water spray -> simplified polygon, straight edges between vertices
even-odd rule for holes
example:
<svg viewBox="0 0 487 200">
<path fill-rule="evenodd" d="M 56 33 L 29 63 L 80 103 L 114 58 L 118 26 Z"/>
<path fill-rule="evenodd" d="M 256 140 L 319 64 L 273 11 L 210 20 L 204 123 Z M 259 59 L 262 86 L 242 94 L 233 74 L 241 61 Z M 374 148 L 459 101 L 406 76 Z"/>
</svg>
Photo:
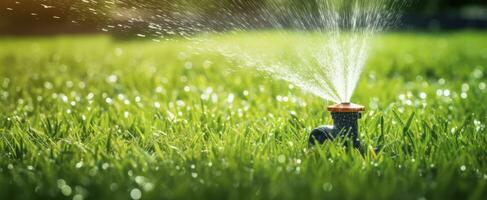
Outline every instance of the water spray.
<svg viewBox="0 0 487 200">
<path fill-rule="evenodd" d="M 363 112 L 365 111 L 365 107 L 360 105 L 349 103 L 342 103 L 334 105 L 328 107 L 328 111 L 330 112 L 334 122 L 334 126 L 330 125 L 321 126 L 313 130 L 310 135 L 309 140 L 309 145 L 313 146 L 317 143 L 322 144 L 328 140 L 333 140 L 337 138 L 344 138 L 349 139 L 353 145 L 353 147 L 359 149 L 361 152 L 362 148 L 361 143 L 359 137 L 359 132 L 358 121 L 361 117 Z"/>
</svg>

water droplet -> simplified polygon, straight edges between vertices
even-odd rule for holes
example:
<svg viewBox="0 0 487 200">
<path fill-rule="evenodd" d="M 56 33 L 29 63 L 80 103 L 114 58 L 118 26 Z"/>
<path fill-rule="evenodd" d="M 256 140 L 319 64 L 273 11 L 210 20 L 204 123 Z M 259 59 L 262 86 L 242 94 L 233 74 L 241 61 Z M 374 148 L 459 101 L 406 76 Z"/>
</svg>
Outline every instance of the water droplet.
<svg viewBox="0 0 487 200">
<path fill-rule="evenodd" d="M 162 86 L 158 86 L 155 90 L 156 93 L 161 93 L 165 90 L 164 89 Z"/>
<path fill-rule="evenodd" d="M 145 181 L 145 177 L 141 176 L 136 176 L 135 179 L 134 179 L 137 184 L 142 185 Z"/>
<path fill-rule="evenodd" d="M 109 168 L 110 164 L 107 163 L 103 163 L 102 165 L 102 169 L 105 170 Z"/>
<path fill-rule="evenodd" d="M 76 163 L 75 167 L 77 168 L 81 168 L 83 166 L 83 162 L 82 161 L 78 161 L 80 162 Z"/>
<path fill-rule="evenodd" d="M 94 98 L 94 94 L 90 92 L 87 96 L 86 98 L 89 100 L 93 99 Z"/>
<path fill-rule="evenodd" d="M 61 185 L 60 191 L 61 189 L 62 194 L 66 196 L 70 196 L 72 192 L 72 188 L 68 185 L 66 184 L 62 186 Z"/>
<path fill-rule="evenodd" d="M 421 99 L 426 99 L 427 98 L 427 94 L 423 92 L 421 92 L 419 96 L 420 96 Z"/>
<path fill-rule="evenodd" d="M 81 194 L 77 194 L 73 196 L 73 200 L 83 200 L 84 198 Z"/>
<path fill-rule="evenodd" d="M 218 101 L 218 95 L 216 93 L 212 93 L 214 94 L 211 94 L 211 100 L 213 103 L 217 103 Z"/>
<path fill-rule="evenodd" d="M 283 163 L 287 160 L 286 159 L 285 155 L 282 154 L 278 156 L 278 161 L 279 163 Z"/>
<path fill-rule="evenodd" d="M 107 104 L 112 104 L 113 102 L 114 101 L 110 98 L 108 96 L 105 100 Z"/>
<path fill-rule="evenodd" d="M 154 186 L 152 183 L 145 183 L 143 187 L 144 191 L 148 192 L 153 190 Z"/>
<path fill-rule="evenodd" d="M 463 164 L 460 168 L 461 171 L 466 171 L 466 166 L 464 165 Z"/>
<path fill-rule="evenodd" d="M 172 121 L 176 120 L 176 118 L 174 114 L 172 112 L 168 111 L 167 112 L 167 116 L 168 120 Z"/>
<path fill-rule="evenodd" d="M 443 91 L 443 94 L 445 97 L 449 97 L 450 95 L 450 90 L 446 89 Z"/>
<path fill-rule="evenodd" d="M 227 98 L 227 102 L 230 104 L 232 104 L 234 100 L 235 96 L 234 94 L 229 94 Z"/>
<path fill-rule="evenodd" d="M 60 188 L 67 183 L 65 181 L 64 179 L 59 179 L 58 178 L 57 183 L 58 188 Z"/>
<path fill-rule="evenodd" d="M 322 187 L 324 191 L 328 192 L 332 191 L 333 187 L 333 185 L 331 183 L 327 182 L 323 184 Z"/>
<path fill-rule="evenodd" d="M 198 176 L 199 175 L 195 172 L 192 172 L 191 175 L 193 178 L 197 178 Z"/>
<path fill-rule="evenodd" d="M 55 7 L 53 6 L 43 4 L 41 4 L 42 7 L 46 9 L 53 8 Z"/>
<path fill-rule="evenodd" d="M 116 83 L 118 80 L 118 76 L 114 74 L 110 75 L 106 78 L 106 80 L 109 84 L 110 83 Z"/>
<path fill-rule="evenodd" d="M 141 199 L 142 195 L 142 193 L 140 189 L 136 188 L 135 188 L 131 190 L 130 193 L 130 197 L 135 200 L 137 200 Z"/>
<path fill-rule="evenodd" d="M 467 83 L 463 83 L 462 86 L 462 91 L 465 92 L 469 91 L 470 87 Z"/>
<path fill-rule="evenodd" d="M 68 98 L 66 95 L 62 94 L 61 93 L 61 98 L 63 102 L 67 103 L 69 99 Z"/>
<path fill-rule="evenodd" d="M 445 79 L 442 78 L 438 80 L 438 82 L 440 85 L 444 85 L 446 83 Z"/>
<path fill-rule="evenodd" d="M 472 74 L 474 78 L 479 79 L 483 77 L 483 71 L 480 69 L 475 69 Z"/>
<path fill-rule="evenodd" d="M 478 84 L 480 85 L 478 86 L 480 90 L 485 90 L 487 86 L 486 83 L 482 82 Z"/>
<path fill-rule="evenodd" d="M 443 90 L 439 89 L 437 90 L 436 91 L 436 95 L 439 96 L 443 96 Z"/>
</svg>

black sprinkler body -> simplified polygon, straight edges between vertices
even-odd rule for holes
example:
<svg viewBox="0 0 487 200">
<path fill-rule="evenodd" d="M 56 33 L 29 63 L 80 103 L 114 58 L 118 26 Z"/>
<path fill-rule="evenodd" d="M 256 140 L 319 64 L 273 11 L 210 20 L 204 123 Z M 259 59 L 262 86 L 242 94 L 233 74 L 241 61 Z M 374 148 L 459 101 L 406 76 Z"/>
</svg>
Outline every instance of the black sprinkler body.
<svg viewBox="0 0 487 200">
<path fill-rule="evenodd" d="M 309 145 L 313 146 L 317 143 L 322 144 L 328 140 L 333 140 L 339 137 L 345 137 L 350 139 L 354 147 L 360 150 L 362 149 L 359 137 L 358 121 L 361 117 L 362 113 L 365 109 L 364 106 L 354 104 L 350 103 L 343 103 L 327 107 L 330 112 L 335 125 L 332 126 L 328 125 L 319 127 L 313 130 L 310 135 L 309 140 Z"/>
</svg>

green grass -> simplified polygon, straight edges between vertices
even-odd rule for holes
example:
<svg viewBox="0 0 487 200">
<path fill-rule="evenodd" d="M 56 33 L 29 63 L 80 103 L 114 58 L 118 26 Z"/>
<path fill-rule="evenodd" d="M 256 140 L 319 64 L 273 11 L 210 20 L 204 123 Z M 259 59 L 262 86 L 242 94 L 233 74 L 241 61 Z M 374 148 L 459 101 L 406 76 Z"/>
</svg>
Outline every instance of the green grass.
<svg viewBox="0 0 487 200">
<path fill-rule="evenodd" d="M 383 35 L 378 38 L 353 100 L 367 106 L 368 110 L 360 121 L 361 137 L 368 149 L 381 144 L 384 148 L 378 155 L 368 150 L 363 156 L 353 149 L 346 149 L 334 142 L 309 150 L 306 141 L 310 130 L 318 125 L 333 123 L 325 108 L 329 103 L 291 87 L 287 83 L 268 79 L 250 71 L 234 71 L 231 63 L 215 53 L 191 54 L 184 41 L 157 43 L 146 41 L 117 41 L 104 36 L 41 38 L 0 38 L 0 197 L 7 199 L 129 199 L 140 189 L 143 199 L 400 199 L 485 199 L 487 195 L 487 153 L 486 112 L 487 34 L 483 32 L 462 32 L 457 33 L 429 34 L 400 33 Z M 247 34 L 226 37 L 220 42 L 263 40 L 260 36 Z M 272 51 L 296 41 L 276 41 Z"/>
</svg>

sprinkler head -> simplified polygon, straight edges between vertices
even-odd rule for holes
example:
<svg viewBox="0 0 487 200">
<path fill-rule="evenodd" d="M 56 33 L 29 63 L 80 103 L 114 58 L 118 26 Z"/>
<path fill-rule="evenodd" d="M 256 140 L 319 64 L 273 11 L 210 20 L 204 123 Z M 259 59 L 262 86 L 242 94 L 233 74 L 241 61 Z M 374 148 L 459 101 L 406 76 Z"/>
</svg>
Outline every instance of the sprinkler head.
<svg viewBox="0 0 487 200">
<path fill-rule="evenodd" d="M 359 139 L 358 124 L 358 119 L 360 119 L 363 111 L 365 111 L 365 107 L 360 105 L 349 103 L 342 103 L 334 105 L 328 107 L 328 111 L 330 112 L 334 122 L 333 126 L 329 125 L 321 126 L 313 130 L 310 135 L 309 140 L 309 147 L 313 146 L 317 143 L 322 144 L 328 140 L 333 140 L 339 137 L 345 137 L 351 139 L 353 146 L 361 151 L 361 144 Z"/>
</svg>

